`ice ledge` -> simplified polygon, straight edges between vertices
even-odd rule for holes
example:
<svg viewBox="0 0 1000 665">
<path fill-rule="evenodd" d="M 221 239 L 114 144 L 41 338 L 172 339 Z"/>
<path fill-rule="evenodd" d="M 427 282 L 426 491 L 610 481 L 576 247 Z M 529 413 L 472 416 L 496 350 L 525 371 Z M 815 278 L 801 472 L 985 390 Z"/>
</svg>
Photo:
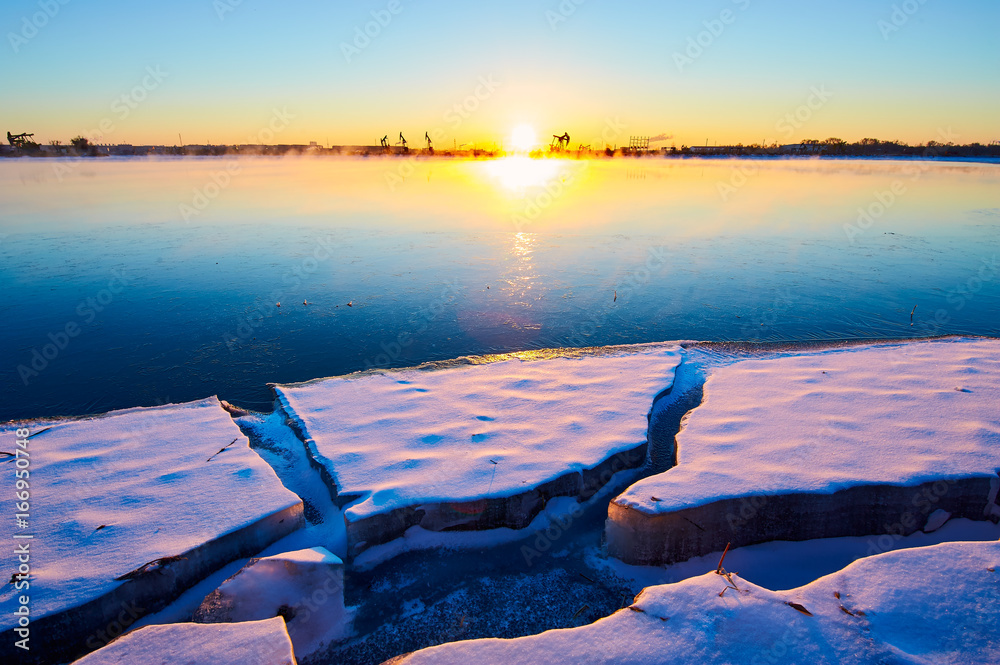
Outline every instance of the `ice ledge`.
<svg viewBox="0 0 1000 665">
<path fill-rule="evenodd" d="M 744 496 L 665 513 L 651 514 L 614 501 L 610 504 L 606 530 L 609 555 L 634 565 L 665 565 L 722 550 L 730 543 L 734 548 L 771 541 L 794 541 L 864 535 L 887 534 L 894 538 L 908 535 L 924 529 L 933 510 L 945 510 L 953 516 L 977 520 L 987 519 L 997 507 L 989 498 L 995 491 L 997 476 L 982 476 L 942 480 L 912 486 L 880 485 L 860 485 L 829 494 L 799 493 Z"/>
<path fill-rule="evenodd" d="M 27 444 L 31 455 L 30 584 L 32 631 L 31 652 L 23 653 L 14 647 L 17 597 L 26 592 L 6 584 L 0 591 L 0 659 L 17 657 L 20 662 L 62 662 L 107 643 L 143 615 L 157 610 L 208 574 L 237 558 L 253 555 L 302 525 L 302 500 L 283 487 L 271 468 L 248 447 L 248 442 L 215 397 L 191 403 L 124 410 L 93 417 L 19 424 L 33 433 Z M 0 554 L 3 569 L 17 570 L 12 546 Z M 9 424 L 3 426 L 4 440 L 15 440 Z"/>
<path fill-rule="evenodd" d="M 791 540 L 888 533 L 909 534 L 924 527 L 929 514 L 938 508 L 970 519 L 996 519 L 1000 509 L 995 502 L 1000 453 L 1000 341 L 988 339 L 952 339 L 901 344 L 869 345 L 760 360 L 746 360 L 715 370 L 706 381 L 704 403 L 692 411 L 678 437 L 678 467 L 637 482 L 611 503 L 607 528 L 609 553 L 629 563 L 658 564 L 678 561 L 724 548 L 727 542 L 740 546 L 775 539 Z"/>
<path fill-rule="evenodd" d="M 683 353 L 677 345 L 647 345 L 531 360 L 512 358 L 490 363 L 449 366 L 431 371 L 415 369 L 273 386 L 277 405 L 305 443 L 313 462 L 319 467 L 338 505 L 344 506 L 350 556 L 400 536 L 413 525 L 434 531 L 506 527 L 523 529 L 551 498 L 559 496 L 590 497 L 618 470 L 640 466 L 646 458 L 649 413 L 656 397 L 669 390 Z"/>
</svg>

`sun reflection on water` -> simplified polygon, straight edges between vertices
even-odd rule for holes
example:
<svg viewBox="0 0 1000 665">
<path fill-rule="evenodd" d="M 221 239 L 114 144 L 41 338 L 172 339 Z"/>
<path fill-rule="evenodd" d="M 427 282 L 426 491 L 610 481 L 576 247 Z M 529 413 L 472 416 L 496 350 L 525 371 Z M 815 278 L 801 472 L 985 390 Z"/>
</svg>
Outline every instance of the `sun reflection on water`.
<svg viewBox="0 0 1000 665">
<path fill-rule="evenodd" d="M 502 275 L 501 291 L 505 296 L 507 304 L 530 308 L 541 294 L 532 292 L 533 287 L 537 286 L 539 276 L 534 264 L 535 238 L 534 234 L 522 232 L 511 235 L 510 247 Z"/>
<path fill-rule="evenodd" d="M 534 159 L 522 156 L 514 156 L 485 162 L 484 166 L 487 174 L 498 182 L 504 189 L 517 192 L 532 187 L 543 187 L 563 174 L 565 167 L 563 160 L 551 159 Z"/>
</svg>

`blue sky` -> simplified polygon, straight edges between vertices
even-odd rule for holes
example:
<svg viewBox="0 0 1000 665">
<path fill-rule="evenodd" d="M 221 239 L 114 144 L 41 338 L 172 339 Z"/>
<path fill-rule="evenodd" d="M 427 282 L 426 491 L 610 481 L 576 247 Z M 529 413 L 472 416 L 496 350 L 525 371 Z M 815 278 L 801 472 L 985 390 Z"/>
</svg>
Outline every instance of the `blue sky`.
<svg viewBox="0 0 1000 665">
<path fill-rule="evenodd" d="M 0 47 L 0 116 L 10 131 L 33 131 L 44 141 L 92 132 L 107 118 L 115 128 L 98 134 L 108 142 L 176 143 L 179 132 L 186 143 L 243 143 L 267 127 L 275 108 L 295 116 L 272 142 L 371 143 L 402 130 L 412 142 L 436 127 L 449 142 L 502 141 L 517 124 L 528 123 L 541 135 L 566 131 L 588 143 L 599 138 L 609 122 L 623 128 L 616 134 L 667 134 L 678 144 L 838 137 L 853 141 L 866 136 L 924 142 L 949 126 L 961 142 L 1000 140 L 1000 42 L 994 35 L 1000 20 L 1000 3 L 990 0 L 911 0 L 907 3 L 852 0 L 822 3 L 750 0 L 700 2 L 507 1 L 503 3 L 399 0 L 392 15 L 387 2 L 180 0 L 167 3 L 4 0 L 0 17 L 5 42 Z M 345 57 L 343 49 L 372 18 L 373 11 L 392 18 L 365 47 Z M 163 73 L 163 80 L 134 93 L 127 118 L 113 102 L 147 82 L 147 67 Z M 457 127 L 445 115 L 456 104 L 470 106 Z M 497 82 L 496 89 L 473 100 L 481 77 Z M 831 93 L 821 103 L 809 97 L 818 85 Z M 792 136 L 780 119 L 798 113 Z"/>
</svg>

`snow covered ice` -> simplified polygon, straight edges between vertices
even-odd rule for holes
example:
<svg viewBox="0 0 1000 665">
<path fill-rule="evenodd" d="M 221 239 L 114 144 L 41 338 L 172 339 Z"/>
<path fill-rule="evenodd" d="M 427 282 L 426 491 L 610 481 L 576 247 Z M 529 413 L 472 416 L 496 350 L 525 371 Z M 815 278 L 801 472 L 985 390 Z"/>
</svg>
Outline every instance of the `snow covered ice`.
<svg viewBox="0 0 1000 665">
<path fill-rule="evenodd" d="M 101 649 L 75 661 L 75 665 L 296 665 L 297 660 L 282 617 L 273 617 L 265 620 L 222 624 L 203 624 L 183 623 L 147 626 L 126 635 Z"/>
<path fill-rule="evenodd" d="M 271 467 L 249 448 L 247 440 L 216 398 L 183 404 L 122 410 L 95 417 L 55 420 L 26 424 L 33 435 L 30 439 L 32 495 L 30 525 L 32 631 L 45 638 L 31 641 L 31 658 L 70 658 L 105 644 L 146 613 L 156 611 L 198 580 L 230 561 L 256 552 L 298 528 L 302 521 L 302 500 L 282 486 Z M 0 587 L 1 656 L 6 660 L 13 652 L 16 592 L 12 584 Z M 4 570 L 16 570 L 14 547 L 5 547 L 0 562 Z M 12 424 L 6 424 L 4 440 L 13 440 Z"/>
<path fill-rule="evenodd" d="M 948 340 L 850 347 L 733 363 L 713 370 L 705 383 L 705 401 L 692 411 L 677 438 L 677 467 L 636 482 L 610 504 L 607 529 L 609 553 L 629 563 L 668 563 L 722 549 L 730 541 L 735 547 L 770 540 L 796 540 L 870 534 L 906 534 L 941 524 L 937 510 L 972 519 L 998 518 L 1000 509 L 996 504 L 1000 460 L 1000 340 L 952 339 Z"/>
<path fill-rule="evenodd" d="M 670 388 L 681 354 L 677 346 L 653 345 L 535 360 L 512 359 L 432 370 L 414 369 L 275 386 L 278 402 L 305 440 L 314 459 L 322 465 L 347 521 L 348 555 L 353 557 L 370 546 L 393 540 L 416 524 L 431 531 L 496 527 L 524 528 L 553 496 L 588 497 L 599 488 L 613 462 L 617 469 L 641 466 L 646 458 L 648 416 L 657 395 Z"/>
<path fill-rule="evenodd" d="M 321 546 L 255 559 L 206 597 L 194 615 L 194 621 L 202 623 L 240 622 L 266 619 L 283 615 L 298 658 L 307 657 L 324 645 L 340 640 L 350 634 L 351 613 L 344 605 L 343 561 Z"/>
<path fill-rule="evenodd" d="M 731 579 L 712 572 L 677 583 L 647 588 L 628 607 L 585 627 L 549 631 L 513 640 L 483 639 L 449 643 L 390 660 L 391 665 L 537 664 L 566 665 L 630 664 L 635 665 L 761 663 L 782 662 L 820 665 L 886 663 L 993 665 L 1000 650 L 1000 622 L 995 621 L 1000 600 L 1000 542 L 949 543 L 862 558 L 842 570 L 794 590 L 774 592 L 732 575 Z"/>
<path fill-rule="evenodd" d="M 88 663 L 207 661 L 240 652 L 233 642 L 264 643 L 247 662 L 335 662 L 371 664 L 413 650 L 395 662 L 639 662 L 772 662 L 954 661 L 956 652 L 980 663 L 997 643 L 996 629 L 975 623 L 996 598 L 995 569 L 997 518 L 1000 341 L 950 339 L 813 349 L 719 352 L 717 345 L 662 344 L 479 359 L 276 386 L 276 412 L 244 415 L 215 400 L 30 424 L 40 479 L 36 530 L 48 539 L 38 566 L 37 629 L 71 650 L 39 656 L 53 663 L 101 646 L 133 624 L 144 626 L 92 654 Z M 938 606 L 944 618 L 930 638 L 910 625 Z M 733 583 L 711 572 L 728 541 Z M 631 608 L 613 612 L 646 586 Z M 938 600 L 952 586 L 965 597 Z M 864 555 L 847 569 L 810 583 Z M 13 609 L 9 586 L 0 600 Z"/>
</svg>

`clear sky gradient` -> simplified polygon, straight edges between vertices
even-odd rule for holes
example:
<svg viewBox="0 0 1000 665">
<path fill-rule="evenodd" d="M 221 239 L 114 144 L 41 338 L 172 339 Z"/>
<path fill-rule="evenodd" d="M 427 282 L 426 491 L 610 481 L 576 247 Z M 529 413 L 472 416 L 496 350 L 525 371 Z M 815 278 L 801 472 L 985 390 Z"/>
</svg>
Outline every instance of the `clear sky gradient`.
<svg viewBox="0 0 1000 665">
<path fill-rule="evenodd" d="M 0 131 L 33 132 L 41 143 L 82 134 L 106 143 L 160 144 L 193 143 L 290 143 L 375 144 L 385 134 L 394 142 L 401 130 L 413 146 L 430 130 L 440 145 L 503 142 L 520 123 L 535 127 L 540 140 L 568 130 L 574 143 L 626 143 L 629 135 L 667 135 L 666 144 L 786 142 L 837 137 L 850 141 L 868 137 L 923 143 L 949 128 L 956 143 L 1000 141 L 1000 3 L 995 0 L 842 0 L 837 2 L 741 0 L 612 2 L 599 0 L 472 2 L 416 0 L 345 2 L 330 0 L 174 0 L 154 3 L 131 0 L 5 0 L 0 7 Z M 374 11 L 390 19 L 364 47 L 345 54 L 343 44 L 355 47 L 356 29 L 364 30 Z M 274 109 L 294 117 L 274 121 Z"/>
</svg>

